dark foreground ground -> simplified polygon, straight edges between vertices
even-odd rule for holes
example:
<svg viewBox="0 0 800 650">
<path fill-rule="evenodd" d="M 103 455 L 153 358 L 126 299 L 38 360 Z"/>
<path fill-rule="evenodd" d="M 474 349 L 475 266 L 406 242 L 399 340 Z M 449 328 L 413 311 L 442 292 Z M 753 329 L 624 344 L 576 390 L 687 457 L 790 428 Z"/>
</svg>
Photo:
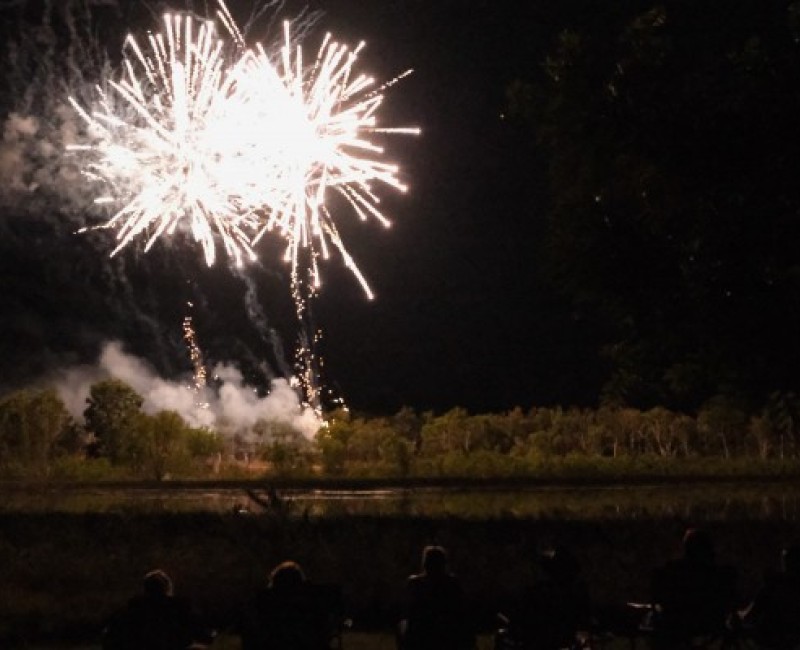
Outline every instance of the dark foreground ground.
<svg viewBox="0 0 800 650">
<path fill-rule="evenodd" d="M 229 630 L 238 608 L 263 582 L 271 567 L 289 557 L 302 563 L 312 581 L 342 584 L 357 645 L 362 633 L 389 633 L 398 616 L 404 578 L 418 567 L 420 547 L 432 542 L 450 548 L 452 569 L 461 577 L 480 630 L 491 630 L 495 613 L 532 577 L 535 554 L 557 543 L 570 546 L 581 562 L 594 599 L 601 604 L 648 599 L 648 576 L 653 567 L 676 554 L 683 528 L 699 522 L 679 517 L 651 517 L 584 521 L 555 517 L 513 519 L 506 515 L 493 519 L 469 520 L 447 517 L 338 517 L 312 518 L 271 514 L 193 513 L 0 513 L 0 647 L 95 644 L 107 616 L 137 590 L 143 573 L 158 566 L 173 576 L 178 592 L 191 597 L 210 622 L 223 631 Z M 738 566 L 743 598 L 753 595 L 765 571 L 776 566 L 781 546 L 799 537 L 797 518 L 791 513 L 754 521 L 737 517 L 734 510 L 727 519 L 704 522 L 717 542 L 720 561 Z M 368 636 L 382 648 L 384 637 Z"/>
<path fill-rule="evenodd" d="M 394 637 L 390 634 L 375 632 L 348 632 L 343 636 L 342 647 L 346 650 L 397 650 Z M 29 650 L 99 650 L 99 644 L 69 644 L 57 643 L 31 646 Z M 237 636 L 229 635 L 223 635 L 216 638 L 210 649 L 215 650 L 241 650 L 241 644 Z M 490 635 L 478 636 L 476 650 L 492 650 L 492 639 Z M 607 646 L 607 650 L 617 650 L 617 644 L 613 643 Z M 624 647 L 619 643 L 620 650 Z"/>
</svg>

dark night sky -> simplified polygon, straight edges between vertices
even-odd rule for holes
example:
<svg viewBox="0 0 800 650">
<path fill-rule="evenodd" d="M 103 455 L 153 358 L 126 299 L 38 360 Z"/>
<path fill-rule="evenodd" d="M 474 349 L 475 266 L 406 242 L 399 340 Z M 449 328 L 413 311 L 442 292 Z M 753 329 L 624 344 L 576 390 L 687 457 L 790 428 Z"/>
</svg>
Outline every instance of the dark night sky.
<svg viewBox="0 0 800 650">
<path fill-rule="evenodd" d="M 407 196 L 386 195 L 395 226 L 388 233 L 377 226 L 353 228 L 348 233 L 352 250 L 371 281 L 378 298 L 366 302 L 349 275 L 329 268 L 319 311 L 326 334 L 326 353 L 330 373 L 354 407 L 392 409 L 404 404 L 439 409 L 460 405 L 477 412 L 556 401 L 585 400 L 596 387 L 583 369 L 597 358 L 587 347 L 588 337 L 538 279 L 535 243 L 541 218 L 542 170 L 528 132 L 503 120 L 506 83 L 535 66 L 554 34 L 522 3 L 467 2 L 406 0 L 397 2 L 319 2 L 334 32 L 362 36 L 369 42 L 364 58 L 386 78 L 411 66 L 416 71 L 390 92 L 385 111 L 388 118 L 402 124 L 415 123 L 423 127 L 423 137 L 390 142 L 412 188 Z"/>
<path fill-rule="evenodd" d="M 386 108 L 404 122 L 415 121 L 425 129 L 421 138 L 397 147 L 412 188 L 410 195 L 390 200 L 396 226 L 391 232 L 353 232 L 353 245 L 379 296 L 374 302 L 364 302 L 346 278 L 336 277 L 320 308 L 327 331 L 327 352 L 333 375 L 356 406 L 411 404 L 439 408 L 460 405 L 479 412 L 556 401 L 585 400 L 596 387 L 584 369 L 597 360 L 587 345 L 589 337 L 539 279 L 535 243 L 542 216 L 543 174 L 528 132 L 503 120 L 506 84 L 536 65 L 554 35 L 523 3 L 468 2 L 405 2 L 372 3 L 366 11 L 361 3 L 324 3 L 333 24 L 350 21 L 368 35 L 368 54 L 380 62 L 388 74 L 410 65 L 416 72 L 395 89 Z"/>
<path fill-rule="evenodd" d="M 529 131 L 502 118 L 507 82 L 534 69 L 566 19 L 525 7 L 530 3 L 450 0 L 313 1 L 311 8 L 325 11 L 321 24 L 344 40 L 367 40 L 362 66 L 384 79 L 411 67 L 416 71 L 390 91 L 382 114 L 387 122 L 422 126 L 421 138 L 395 137 L 387 144 L 412 189 L 405 197 L 387 190 L 382 197 L 395 226 L 387 232 L 376 223 L 348 225 L 352 214 L 340 212 L 339 222 L 348 245 L 378 297 L 367 301 L 354 278 L 335 260 L 323 267 L 325 286 L 315 312 L 324 332 L 328 379 L 354 408 L 376 413 L 396 411 L 401 405 L 442 410 L 458 405 L 478 413 L 549 403 L 588 403 L 596 397 L 602 373 L 590 323 L 579 321 L 541 278 L 535 247 L 544 209 L 543 168 Z M 104 338 L 121 338 L 133 352 L 149 357 L 162 371 L 174 374 L 188 369 L 179 337 L 183 300 L 204 296 L 195 313 L 198 331 L 211 359 L 244 362 L 246 348 L 258 355 L 259 344 L 244 315 L 243 285 L 222 268 L 189 272 L 191 290 L 172 270 L 169 255 L 189 255 L 176 244 L 144 256 L 128 250 L 114 264 L 134 277 L 129 288 L 109 280 L 85 256 L 96 258 L 111 241 L 102 234 L 90 236 L 91 243 L 68 240 L 51 256 L 46 237 L 29 224 L 4 244 L 6 261 L 1 268 L 8 309 L 2 321 L 5 385 L 13 385 L 63 359 L 88 360 Z M 291 350 L 293 333 L 285 267 L 256 272 L 265 311 Z M 123 307 L 107 313 L 101 306 L 111 295 L 119 306 L 130 300 L 153 318 L 126 319 Z M 158 329 L 168 345 L 154 350 L 151 331 Z"/>
</svg>

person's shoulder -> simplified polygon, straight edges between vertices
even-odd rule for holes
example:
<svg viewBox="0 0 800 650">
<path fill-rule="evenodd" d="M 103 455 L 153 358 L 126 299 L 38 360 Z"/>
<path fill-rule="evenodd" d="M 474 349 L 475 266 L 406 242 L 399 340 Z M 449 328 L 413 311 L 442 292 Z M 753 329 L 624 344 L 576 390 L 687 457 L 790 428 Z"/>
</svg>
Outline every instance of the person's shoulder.
<svg viewBox="0 0 800 650">
<path fill-rule="evenodd" d="M 124 608 L 119 613 L 120 616 L 136 616 L 148 610 L 149 606 L 149 600 L 143 595 L 135 595 L 128 600 Z"/>
<path fill-rule="evenodd" d="M 309 597 L 318 605 L 328 609 L 333 609 L 342 608 L 344 599 L 342 584 L 337 583 L 318 583 L 309 581 L 304 584 L 304 588 Z"/>
<path fill-rule="evenodd" d="M 447 576 L 448 590 L 452 596 L 461 598 L 463 595 L 463 589 L 462 584 L 460 580 L 457 576 L 453 575 Z"/>
<path fill-rule="evenodd" d="M 669 570 L 685 570 L 694 568 L 694 565 L 686 559 L 681 557 L 682 558 L 675 558 L 667 560 L 662 565 L 664 569 Z"/>
<path fill-rule="evenodd" d="M 444 581 L 452 586 L 460 588 L 461 586 L 461 582 L 458 576 L 453 574 L 448 574 L 444 577 Z"/>
<path fill-rule="evenodd" d="M 725 564 L 727 565 L 714 565 L 711 575 L 711 579 L 715 580 L 718 585 L 728 591 L 736 590 L 735 589 L 738 582 L 739 572 L 735 566 Z"/>
<path fill-rule="evenodd" d="M 800 580 L 796 577 L 790 576 L 780 572 L 775 572 L 765 576 L 764 585 L 761 591 L 767 591 L 771 593 L 782 594 L 800 594 Z"/>
<path fill-rule="evenodd" d="M 269 607 L 274 603 L 279 600 L 279 598 L 274 589 L 265 587 L 258 590 L 253 596 L 250 601 L 251 606 L 262 609 Z"/>
<path fill-rule="evenodd" d="M 686 562 L 679 558 L 680 559 L 674 559 L 668 560 L 658 565 L 653 569 L 652 574 L 655 578 L 670 576 L 685 571 L 686 567 Z"/>
<path fill-rule="evenodd" d="M 180 596 L 173 596 L 167 599 L 166 607 L 167 607 L 174 612 L 181 615 L 189 615 L 193 609 L 192 601 L 188 597 Z"/>
</svg>

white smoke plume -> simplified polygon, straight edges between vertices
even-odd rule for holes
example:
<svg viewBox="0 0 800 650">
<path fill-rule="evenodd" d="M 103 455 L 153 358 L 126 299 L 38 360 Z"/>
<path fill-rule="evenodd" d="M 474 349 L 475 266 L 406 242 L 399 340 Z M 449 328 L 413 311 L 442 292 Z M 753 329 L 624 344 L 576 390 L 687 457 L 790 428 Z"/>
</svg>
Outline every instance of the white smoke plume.
<svg viewBox="0 0 800 650">
<path fill-rule="evenodd" d="M 13 112 L 4 120 L 0 150 L 0 195 L 5 204 L 20 205 L 24 203 L 37 205 L 45 197 L 59 196 L 61 212 L 72 214 L 92 208 L 91 188 L 82 178 L 79 161 L 66 153 L 66 147 L 77 142 L 76 133 L 80 125 L 69 107 L 65 103 L 56 107 L 44 124 L 40 118 Z"/>
<path fill-rule="evenodd" d="M 79 142 L 85 129 L 80 118 L 68 102 L 69 95 L 86 96 L 109 65 L 109 59 L 96 39 L 92 13 L 99 10 L 106 17 L 119 12 L 115 2 L 92 0 L 62 0 L 58 2 L 45 2 L 41 8 L 39 23 L 25 18 L 30 3 L 26 0 L 8 3 L 0 3 L 0 23 L 3 27 L 0 48 L 0 157 L 0 206 L 22 213 L 37 215 L 57 212 L 62 218 L 67 217 L 81 225 L 86 216 L 99 216 L 93 204 L 92 188 L 81 176 L 81 160 L 67 152 L 68 147 Z"/>
<path fill-rule="evenodd" d="M 163 410 L 177 411 L 188 424 L 226 431 L 247 432 L 260 420 L 290 426 L 310 440 L 320 427 L 320 420 L 311 407 L 302 405 L 297 393 L 284 378 L 272 380 L 270 393 L 261 398 L 253 388 L 246 385 L 240 371 L 231 365 L 218 365 L 213 373 L 222 383 L 218 390 L 207 389 L 201 396 L 192 389 L 189 378 L 185 383 L 168 381 L 158 376 L 148 363 L 125 352 L 119 342 L 109 342 L 104 345 L 96 366 L 79 366 L 60 371 L 52 381 L 71 414 L 81 420 L 92 383 L 113 377 L 129 384 L 143 399 L 143 411 L 151 414 Z M 208 407 L 198 405 L 204 402 Z"/>
</svg>

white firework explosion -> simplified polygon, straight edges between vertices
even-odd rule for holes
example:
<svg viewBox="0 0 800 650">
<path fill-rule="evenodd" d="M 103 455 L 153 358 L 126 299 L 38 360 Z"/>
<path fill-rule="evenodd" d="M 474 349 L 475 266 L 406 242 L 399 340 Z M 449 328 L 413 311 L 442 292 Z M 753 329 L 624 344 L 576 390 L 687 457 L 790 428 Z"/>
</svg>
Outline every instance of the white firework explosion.
<svg viewBox="0 0 800 650">
<path fill-rule="evenodd" d="M 273 57 L 261 43 L 249 50 L 240 29 L 221 0 L 218 18 L 226 28 L 221 36 L 213 21 L 199 22 L 186 15 L 164 15 L 163 32 L 148 35 L 146 48 L 129 36 L 121 76 L 98 87 L 96 104 L 88 109 L 71 100 L 88 126 L 89 142 L 71 148 L 88 156 L 85 172 L 106 188 L 95 202 L 119 207 L 103 227 L 118 228 L 116 253 L 136 238 L 146 237 L 146 250 L 161 237 L 185 228 L 202 247 L 208 265 L 215 261 L 215 240 L 219 236 L 228 255 L 239 265 L 256 256 L 253 247 L 266 233 L 275 233 L 287 242 L 286 259 L 292 263 L 292 277 L 297 278 L 299 249 L 308 248 L 314 286 L 320 285 L 317 257 L 328 258 L 333 244 L 370 298 L 373 293 L 342 241 L 327 202 L 330 192 L 343 196 L 361 220 L 375 218 L 387 227 L 390 222 L 380 210 L 376 183 L 404 191 L 397 166 L 384 160 L 384 150 L 369 138 L 378 133 L 420 133 L 417 128 L 381 128 L 376 119 L 387 84 L 376 88 L 373 79 L 355 69 L 363 43 L 353 50 L 326 37 L 310 65 L 305 64 L 302 47 L 293 41 L 289 23 L 284 24 L 284 43 Z"/>
</svg>

